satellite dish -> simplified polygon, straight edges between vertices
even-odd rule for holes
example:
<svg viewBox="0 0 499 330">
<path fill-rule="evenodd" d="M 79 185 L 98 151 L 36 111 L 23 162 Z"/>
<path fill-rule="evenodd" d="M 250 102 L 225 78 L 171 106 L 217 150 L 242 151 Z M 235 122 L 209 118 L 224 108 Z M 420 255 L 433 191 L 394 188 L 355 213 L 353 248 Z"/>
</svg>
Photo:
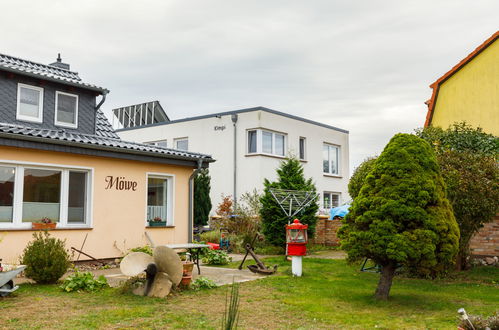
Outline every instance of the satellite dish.
<svg viewBox="0 0 499 330">
<path fill-rule="evenodd" d="M 149 264 L 154 262 L 154 258 L 146 253 L 140 252 L 133 252 L 124 257 L 120 264 L 120 269 L 123 274 L 129 276 L 136 276 L 145 271 L 145 270 Z"/>
<path fill-rule="evenodd" d="M 159 246 L 154 249 L 153 253 L 154 261 L 158 267 L 158 271 L 166 273 L 170 278 L 173 284 L 178 285 L 182 279 L 183 267 L 182 262 L 176 252 L 172 249 L 165 246 Z"/>
</svg>

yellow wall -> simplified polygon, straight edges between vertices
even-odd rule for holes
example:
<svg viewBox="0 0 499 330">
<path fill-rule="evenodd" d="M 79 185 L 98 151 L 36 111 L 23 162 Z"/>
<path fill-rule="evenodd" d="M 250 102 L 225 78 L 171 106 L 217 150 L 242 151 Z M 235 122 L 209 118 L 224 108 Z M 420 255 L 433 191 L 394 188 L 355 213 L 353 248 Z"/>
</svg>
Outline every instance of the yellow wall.
<svg viewBox="0 0 499 330">
<path fill-rule="evenodd" d="M 69 229 L 51 230 L 53 236 L 67 239 L 66 246 L 80 248 L 88 232 L 88 236 L 83 251 L 97 258 L 106 258 L 122 256 L 122 252 L 134 247 L 145 245 L 147 241 L 144 233 L 147 231 L 156 244 L 181 243 L 186 243 L 188 239 L 188 180 L 194 168 L 108 158 L 77 155 L 66 153 L 43 151 L 5 147 L 0 146 L 0 163 L 5 160 L 74 166 L 92 167 L 94 171 L 92 182 L 93 190 L 93 227 L 89 229 Z M 174 228 L 145 228 L 147 182 L 146 177 L 147 172 L 171 174 L 175 176 L 174 200 Z M 6 263 L 17 262 L 27 242 L 31 240 L 33 231 L 29 230 L 8 230 L 0 229 L 0 257 Z M 124 176 L 128 180 L 138 181 L 137 191 L 121 191 L 112 189 L 106 190 L 105 178 L 110 175 L 115 176 Z M 82 255 L 82 259 L 88 259 Z"/>
<path fill-rule="evenodd" d="M 499 40 L 487 47 L 487 48 L 443 83 L 440 87 L 431 123 L 432 126 L 439 126 L 443 128 L 447 128 L 455 122 L 465 121 L 469 124 L 475 127 L 482 127 L 485 132 L 499 136 Z"/>
</svg>

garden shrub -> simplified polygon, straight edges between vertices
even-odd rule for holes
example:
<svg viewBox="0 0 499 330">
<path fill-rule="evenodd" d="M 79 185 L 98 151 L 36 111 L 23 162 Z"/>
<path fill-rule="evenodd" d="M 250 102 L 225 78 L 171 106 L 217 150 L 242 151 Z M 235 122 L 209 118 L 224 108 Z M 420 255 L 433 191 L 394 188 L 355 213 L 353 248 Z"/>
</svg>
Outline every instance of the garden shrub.
<svg viewBox="0 0 499 330">
<path fill-rule="evenodd" d="M 81 272 L 77 270 L 71 275 L 64 279 L 63 284 L 59 287 L 66 292 L 81 291 L 94 291 L 109 287 L 107 280 L 102 274 L 98 278 L 94 278 L 94 275 L 90 272 Z"/>
<path fill-rule="evenodd" d="M 191 283 L 190 288 L 194 290 L 209 289 L 215 288 L 217 287 L 216 283 L 212 280 L 208 278 L 204 277 L 200 277 Z"/>
<path fill-rule="evenodd" d="M 260 212 L 262 224 L 262 231 L 265 236 L 266 241 L 272 245 L 281 246 L 285 246 L 285 225 L 288 224 L 289 219 L 272 195 L 269 189 L 279 189 L 308 191 L 316 194 L 316 188 L 311 178 L 305 179 L 303 168 L 299 160 L 293 158 L 289 158 L 282 162 L 277 170 L 278 180 L 273 182 L 266 179 L 264 181 L 264 193 L 260 199 L 262 206 Z M 317 218 L 317 214 L 319 207 L 317 202 L 312 202 L 297 215 L 301 223 L 308 225 L 308 236 L 313 239 Z"/>
<path fill-rule="evenodd" d="M 25 275 L 36 282 L 44 284 L 55 283 L 66 273 L 70 265 L 70 257 L 68 252 L 65 247 L 65 241 L 50 236 L 47 230 L 43 232 L 37 232 L 33 233 L 33 241 L 29 242 L 23 252 L 20 262 L 28 267 L 25 269 Z"/>
<path fill-rule="evenodd" d="M 387 299 L 397 266 L 402 265 L 424 276 L 436 276 L 445 272 L 454 262 L 458 250 L 459 230 L 449 202 L 445 197 L 445 188 L 435 154 L 430 145 L 422 139 L 410 134 L 397 134 L 390 141 L 377 160 L 372 170 L 367 176 L 359 194 L 350 208 L 350 212 L 345 218 L 339 232 L 343 248 L 347 251 L 349 260 L 369 258 L 381 266 L 381 275 L 376 292 L 376 299 Z"/>
<path fill-rule="evenodd" d="M 373 168 L 376 161 L 377 157 L 371 157 L 364 160 L 354 171 L 352 175 L 348 184 L 348 192 L 351 198 L 354 199 L 357 197 L 364 183 L 366 177 Z"/>
<path fill-rule="evenodd" d="M 489 317 L 483 317 L 479 315 L 468 315 L 469 321 L 473 324 L 473 328 L 468 321 L 464 320 L 460 320 L 459 327 L 466 330 L 499 330 L 499 312 L 496 312 L 495 314 Z"/>
<path fill-rule="evenodd" d="M 213 231 L 204 232 L 200 234 L 200 240 L 204 242 L 207 242 L 219 244 L 220 240 L 220 231 L 218 230 L 211 230 Z"/>
<path fill-rule="evenodd" d="M 194 226 L 203 226 L 207 224 L 209 217 L 209 213 L 212 207 L 210 196 L 210 182 L 211 178 L 208 169 L 202 169 L 199 174 L 195 177 L 194 182 Z"/>
<path fill-rule="evenodd" d="M 132 252 L 142 252 L 148 254 L 152 256 L 153 252 L 153 250 L 151 246 L 149 245 L 144 245 L 146 246 L 141 246 L 130 249 L 129 253 Z"/>
<path fill-rule="evenodd" d="M 227 252 L 220 250 L 206 250 L 202 258 L 202 262 L 209 265 L 225 265 L 232 261 L 232 257 L 228 256 Z"/>
</svg>

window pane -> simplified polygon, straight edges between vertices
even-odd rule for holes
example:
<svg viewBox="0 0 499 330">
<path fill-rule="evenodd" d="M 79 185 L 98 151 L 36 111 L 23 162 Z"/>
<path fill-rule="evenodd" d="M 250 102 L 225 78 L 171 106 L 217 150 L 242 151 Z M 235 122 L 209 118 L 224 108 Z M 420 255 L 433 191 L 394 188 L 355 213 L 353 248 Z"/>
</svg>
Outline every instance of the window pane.
<svg viewBox="0 0 499 330">
<path fill-rule="evenodd" d="M 331 207 L 338 207 L 339 205 L 339 195 L 337 194 L 331 194 Z"/>
<path fill-rule="evenodd" d="M 167 184 L 168 180 L 160 178 L 148 178 L 148 194 L 147 198 L 148 202 L 147 207 L 147 220 L 154 220 L 154 218 L 161 218 L 162 222 L 167 220 Z"/>
<path fill-rule="evenodd" d="M 323 172 L 326 173 L 330 173 L 329 156 L 329 149 L 328 145 L 323 144 Z"/>
<path fill-rule="evenodd" d="M 186 139 L 182 139 L 184 140 L 177 140 L 176 143 L 176 149 L 187 151 L 188 149 L 188 140 Z"/>
<path fill-rule="evenodd" d="M 86 213 L 86 209 L 87 173 L 81 172 L 69 172 L 69 186 L 68 209 L 68 223 L 85 223 Z"/>
<path fill-rule="evenodd" d="M 158 146 L 167 148 L 165 147 L 167 147 L 167 141 L 165 140 L 163 141 L 159 141 L 155 144 Z"/>
<path fill-rule="evenodd" d="M 338 174 L 338 149 L 337 147 L 329 146 L 330 150 L 331 168 L 331 173 L 334 174 Z"/>
<path fill-rule="evenodd" d="M 15 173 L 15 167 L 0 167 L 0 223 L 12 222 L 13 208 L 14 187 Z"/>
<path fill-rule="evenodd" d="M 327 209 L 328 208 L 330 208 L 330 194 L 328 193 L 324 193 L 323 196 L 323 207 Z"/>
<path fill-rule="evenodd" d="M 77 98 L 73 96 L 62 94 L 57 94 L 57 121 L 70 124 L 76 124 L 76 114 Z"/>
<path fill-rule="evenodd" d="M 257 151 L 257 132 L 255 131 L 248 131 L 248 153 L 256 153 Z"/>
<path fill-rule="evenodd" d="M 277 155 L 284 156 L 285 150 L 284 152 L 285 146 L 284 148 L 285 142 L 285 136 L 280 134 L 275 134 L 275 154 Z"/>
<path fill-rule="evenodd" d="M 305 159 L 305 138 L 300 138 L 299 141 L 299 158 L 303 160 Z"/>
<path fill-rule="evenodd" d="M 273 145 L 272 136 L 273 135 L 272 133 L 263 131 L 262 134 L 262 152 L 267 153 L 272 153 L 272 143 Z"/>
<path fill-rule="evenodd" d="M 33 222 L 46 217 L 54 221 L 59 221 L 60 205 L 60 195 L 61 175 L 60 171 L 49 170 L 31 169 L 26 168 L 24 172 L 23 210 L 23 222 Z"/>
<path fill-rule="evenodd" d="M 34 118 L 38 118 L 39 114 L 40 100 L 40 91 L 23 87 L 20 87 L 20 105 L 19 114 L 25 116 L 33 117 Z"/>
</svg>

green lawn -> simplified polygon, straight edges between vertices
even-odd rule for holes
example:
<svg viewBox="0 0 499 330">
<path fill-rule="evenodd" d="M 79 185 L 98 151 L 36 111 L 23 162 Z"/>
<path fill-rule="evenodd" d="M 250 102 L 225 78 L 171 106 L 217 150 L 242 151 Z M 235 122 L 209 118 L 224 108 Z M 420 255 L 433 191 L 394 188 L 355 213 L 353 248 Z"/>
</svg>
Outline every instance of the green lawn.
<svg viewBox="0 0 499 330">
<path fill-rule="evenodd" d="M 279 273 L 258 281 L 242 283 L 240 288 L 241 302 L 240 328 L 297 329 L 363 328 L 406 329 L 456 329 L 457 309 L 464 306 L 469 313 L 490 315 L 499 309 L 499 268 L 481 268 L 455 275 L 451 279 L 432 281 L 396 277 L 391 292 L 391 299 L 386 302 L 376 302 L 372 297 L 378 278 L 378 274 L 360 273 L 357 267 L 347 265 L 344 260 L 304 259 L 304 277 L 298 278 L 290 277 L 290 264 L 281 258 L 265 259 L 267 265 L 279 264 Z M 226 287 L 197 292 L 183 292 L 165 300 L 119 294 L 116 289 L 107 289 L 98 293 L 63 293 L 55 286 L 22 285 L 16 294 L 0 300 L 0 328 L 160 328 L 215 329 L 220 328 L 220 321 L 224 311 Z"/>
</svg>

